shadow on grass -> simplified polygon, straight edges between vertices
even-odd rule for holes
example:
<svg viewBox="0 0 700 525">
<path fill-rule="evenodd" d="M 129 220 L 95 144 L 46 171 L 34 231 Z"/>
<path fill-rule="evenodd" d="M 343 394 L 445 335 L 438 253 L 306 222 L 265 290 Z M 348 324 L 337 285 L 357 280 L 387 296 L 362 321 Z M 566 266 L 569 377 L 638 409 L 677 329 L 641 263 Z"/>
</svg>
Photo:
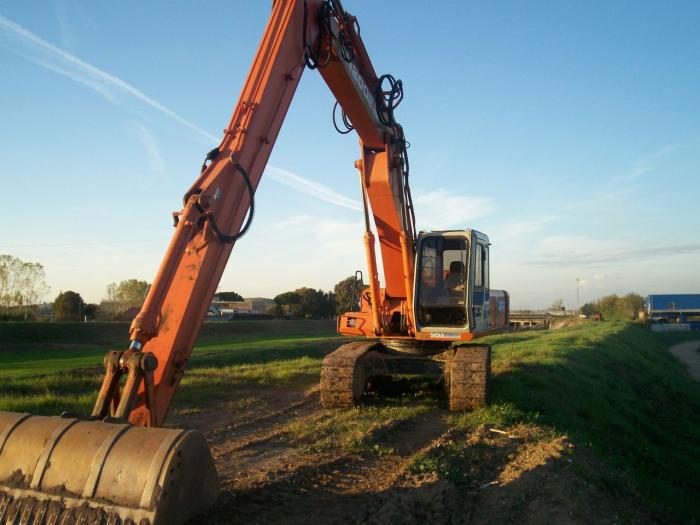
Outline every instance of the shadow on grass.
<svg viewBox="0 0 700 525">
<path fill-rule="evenodd" d="M 494 424 L 534 423 L 552 428 L 557 432 L 571 436 L 577 443 L 586 445 L 600 458 L 619 472 L 624 472 L 642 494 L 670 512 L 673 519 L 685 521 L 700 518 L 700 511 L 696 503 L 700 494 L 700 426 L 697 421 L 700 410 L 700 386 L 691 380 L 683 366 L 667 350 L 670 345 L 690 337 L 651 333 L 646 327 L 627 323 L 607 323 L 593 328 L 586 326 L 560 332 L 552 332 L 518 345 L 516 353 L 504 346 L 502 339 L 494 339 L 493 377 L 491 406 L 474 414 L 463 416 L 462 422 L 467 424 L 492 420 Z M 618 484 L 612 483 L 610 489 L 623 489 Z"/>
</svg>

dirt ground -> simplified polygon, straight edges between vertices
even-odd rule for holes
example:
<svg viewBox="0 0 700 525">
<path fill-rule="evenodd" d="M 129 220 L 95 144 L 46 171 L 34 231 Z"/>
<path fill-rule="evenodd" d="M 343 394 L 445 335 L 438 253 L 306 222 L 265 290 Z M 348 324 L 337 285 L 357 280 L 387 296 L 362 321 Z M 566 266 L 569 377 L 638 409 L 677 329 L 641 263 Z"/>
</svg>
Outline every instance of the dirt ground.
<svg viewBox="0 0 700 525">
<path fill-rule="evenodd" d="M 186 414 L 176 412 L 171 423 L 202 430 L 208 439 L 223 484 L 217 503 L 208 513 L 193 520 L 191 524 L 256 523 L 344 523 L 402 524 L 435 523 L 565 523 L 569 524 L 650 523 L 657 521 L 639 505 L 618 501 L 591 481 L 602 466 L 569 440 L 531 427 L 496 429 L 483 426 L 467 432 L 448 425 L 449 411 L 438 408 L 407 424 L 374 430 L 376 443 L 387 446 L 388 453 L 348 452 L 339 448 L 309 452 L 307 442 L 295 438 L 289 424 L 314 426 L 331 416 L 320 405 L 318 387 L 313 384 L 285 389 L 250 389 L 245 407 L 235 410 L 208 409 Z M 451 473 L 417 472 L 412 465 L 417 452 L 425 458 L 445 458 L 454 442 L 464 444 L 463 452 L 451 460 Z"/>
<path fill-rule="evenodd" d="M 685 364 L 691 377 L 696 381 L 700 382 L 700 341 L 692 341 L 678 344 L 675 345 L 670 348 L 670 352 Z"/>
</svg>

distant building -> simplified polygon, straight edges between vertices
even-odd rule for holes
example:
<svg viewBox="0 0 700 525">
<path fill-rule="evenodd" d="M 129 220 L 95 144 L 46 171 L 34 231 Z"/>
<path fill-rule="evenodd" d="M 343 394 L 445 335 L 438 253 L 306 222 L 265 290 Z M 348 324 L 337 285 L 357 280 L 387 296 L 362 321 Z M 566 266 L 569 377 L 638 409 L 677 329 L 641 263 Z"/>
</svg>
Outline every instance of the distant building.
<svg viewBox="0 0 700 525">
<path fill-rule="evenodd" d="M 240 301 L 220 301 L 215 298 L 212 302 L 209 308 L 208 315 L 219 316 L 228 316 L 236 314 L 252 314 L 252 303 L 246 300 Z"/>
<path fill-rule="evenodd" d="M 647 320 L 652 323 L 652 329 L 662 330 L 661 325 L 677 325 L 673 330 L 700 330 L 700 294 L 654 294 L 647 297 L 645 303 L 645 309 Z M 656 329 L 654 325 L 658 325 Z"/>
<path fill-rule="evenodd" d="M 223 317 L 235 315 L 263 314 L 267 313 L 268 309 L 275 304 L 274 300 L 265 298 L 246 298 L 242 301 L 220 301 L 215 297 L 208 310 L 208 316 L 213 317 Z"/>
</svg>

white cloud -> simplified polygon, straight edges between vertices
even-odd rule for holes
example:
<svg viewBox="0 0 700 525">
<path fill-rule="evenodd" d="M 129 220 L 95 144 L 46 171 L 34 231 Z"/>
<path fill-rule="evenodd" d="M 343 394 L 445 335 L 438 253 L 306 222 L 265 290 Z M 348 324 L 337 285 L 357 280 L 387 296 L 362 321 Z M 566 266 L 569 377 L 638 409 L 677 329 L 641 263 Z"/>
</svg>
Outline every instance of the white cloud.
<svg viewBox="0 0 700 525">
<path fill-rule="evenodd" d="M 265 228 L 269 231 L 274 232 L 290 230 L 310 223 L 313 219 L 310 215 L 304 214 L 300 214 L 296 215 L 292 215 L 286 220 L 279 221 L 269 225 Z"/>
<path fill-rule="evenodd" d="M 244 239 L 238 244 L 221 281 L 220 287 L 235 289 L 245 296 L 262 295 L 271 297 L 284 291 L 304 286 L 329 290 L 339 281 L 359 269 L 365 270 L 365 255 L 363 243 L 363 224 L 361 220 L 338 220 L 315 214 L 311 215 L 299 214 L 291 216 L 288 220 L 257 230 L 255 235 Z"/>
<path fill-rule="evenodd" d="M 421 228 L 436 229 L 444 229 L 454 227 L 467 228 L 470 222 L 493 212 L 496 208 L 495 204 L 491 198 L 483 197 L 469 197 L 451 192 L 441 188 L 437 188 L 425 194 L 420 194 L 414 198 L 417 219 Z"/>
<path fill-rule="evenodd" d="M 672 245 L 663 245 L 644 243 L 637 245 L 623 244 L 612 239 L 608 240 L 584 236 L 569 236 L 564 235 L 547 237 L 543 239 L 532 248 L 533 259 L 525 262 L 537 266 L 562 268 L 607 267 L 622 263 L 646 262 L 656 259 L 700 254 L 700 244 L 696 243 Z"/>
<path fill-rule="evenodd" d="M 513 239 L 534 234 L 541 231 L 546 225 L 560 218 L 554 214 L 542 217 L 533 219 L 525 219 L 509 222 L 502 225 L 498 228 L 492 231 L 492 235 L 493 239 L 499 242 Z"/>
<path fill-rule="evenodd" d="M 638 159 L 632 163 L 632 169 L 630 173 L 613 178 L 613 182 L 631 182 L 649 173 L 656 171 L 658 163 L 665 157 L 679 150 L 695 146 L 698 140 L 674 143 L 666 145 L 658 149 L 650 154 Z"/>
</svg>

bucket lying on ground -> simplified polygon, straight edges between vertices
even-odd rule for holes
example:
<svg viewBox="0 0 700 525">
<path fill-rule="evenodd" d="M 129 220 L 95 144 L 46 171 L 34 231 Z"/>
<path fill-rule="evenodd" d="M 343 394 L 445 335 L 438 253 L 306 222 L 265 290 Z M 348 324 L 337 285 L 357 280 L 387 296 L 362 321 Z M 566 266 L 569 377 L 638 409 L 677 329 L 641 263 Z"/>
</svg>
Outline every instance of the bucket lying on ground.
<svg viewBox="0 0 700 525">
<path fill-rule="evenodd" d="M 177 429 L 152 428 L 59 417 L 49 417 L 0 411 L 0 524 L 17 523 L 36 525 L 69 523 L 143 525 L 180 524 L 213 504 L 218 494 L 219 480 L 205 439 L 200 432 Z"/>
</svg>

